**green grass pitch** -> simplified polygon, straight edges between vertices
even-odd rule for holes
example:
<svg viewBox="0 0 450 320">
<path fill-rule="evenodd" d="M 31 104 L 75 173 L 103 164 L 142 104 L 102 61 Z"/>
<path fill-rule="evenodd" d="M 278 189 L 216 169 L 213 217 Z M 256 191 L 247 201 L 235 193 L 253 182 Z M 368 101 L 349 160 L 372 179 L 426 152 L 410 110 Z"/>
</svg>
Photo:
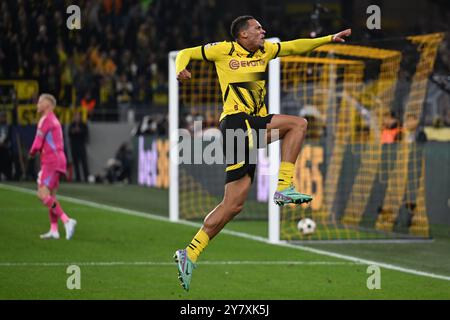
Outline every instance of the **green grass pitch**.
<svg viewBox="0 0 450 320">
<path fill-rule="evenodd" d="M 368 277 L 367 265 L 288 247 L 273 245 L 229 234 L 221 233 L 211 242 L 201 257 L 194 273 L 190 291 L 186 293 L 178 283 L 176 267 L 172 260 L 175 249 L 185 247 L 197 230 L 197 226 L 172 223 L 167 221 L 120 213 L 107 207 L 101 208 L 61 199 L 63 209 L 79 222 L 74 237 L 71 241 L 65 240 L 63 227 L 60 222 L 61 240 L 39 240 L 39 234 L 48 231 L 47 211 L 33 193 L 22 192 L 0 185 L 0 299 L 166 299 L 170 300 L 211 299 L 303 300 L 308 299 L 450 299 L 450 281 L 387 269 L 381 267 L 381 289 L 369 290 L 366 285 Z M 449 241 L 446 237 L 435 244 L 422 244 L 423 248 L 440 246 L 444 256 L 438 251 L 435 256 L 441 259 L 429 264 L 422 259 L 432 254 L 418 249 L 421 245 L 391 244 L 380 247 L 340 245 L 339 249 L 325 245 L 316 246 L 345 254 L 352 252 L 354 256 L 381 262 L 393 263 L 430 273 L 434 272 L 449 277 L 448 255 Z M 168 209 L 162 203 L 168 199 L 157 191 L 136 187 L 120 187 L 73 185 L 66 184 L 61 193 L 65 195 L 141 211 L 161 212 Z M 260 221 L 253 224 L 247 221 L 231 222 L 227 230 L 246 231 L 259 236 L 265 236 L 265 225 Z M 81 271 L 81 290 L 69 290 L 66 285 L 68 277 L 67 266 L 77 264 Z M 406 259 L 405 254 L 418 257 L 417 261 Z M 136 197 L 136 190 L 149 197 Z M 399 257 L 405 261 L 395 261 Z M 28 189 L 35 186 L 27 184 Z"/>
</svg>

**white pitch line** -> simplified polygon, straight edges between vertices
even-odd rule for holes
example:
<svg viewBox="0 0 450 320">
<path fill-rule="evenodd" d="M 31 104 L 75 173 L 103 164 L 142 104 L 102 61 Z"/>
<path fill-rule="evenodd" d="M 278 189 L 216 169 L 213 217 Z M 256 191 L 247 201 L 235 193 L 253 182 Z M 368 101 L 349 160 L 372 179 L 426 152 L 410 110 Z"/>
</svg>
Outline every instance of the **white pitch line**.
<svg viewBox="0 0 450 320">
<path fill-rule="evenodd" d="M 362 264 L 369 265 L 377 265 L 380 267 L 387 269 L 415 275 L 443 280 L 450 281 L 450 276 L 441 275 L 403 267 L 398 266 L 391 264 L 370 260 L 360 258 L 328 251 L 306 247 L 299 245 L 295 245 L 282 241 L 278 243 L 271 243 L 265 238 L 244 233 L 223 229 L 221 233 L 261 242 L 272 245 L 280 246 L 327 256 Z M 101 204 L 94 202 L 59 195 L 58 198 L 69 202 L 86 205 L 95 208 L 107 210 L 119 213 L 161 221 L 186 225 L 197 228 L 201 228 L 201 224 L 183 220 L 175 222 L 171 221 L 167 218 L 150 213 L 146 213 L 134 210 L 127 209 Z M 35 191 L 19 187 L 2 184 L 0 182 L 0 188 L 8 190 L 31 194 L 35 194 Z"/>
<path fill-rule="evenodd" d="M 74 265 L 81 266 L 107 266 L 105 267 L 114 266 L 175 266 L 174 262 L 139 261 L 138 261 L 115 261 L 111 262 L 0 262 L 0 267 L 54 267 Z M 200 265 L 254 265 L 305 265 L 309 266 L 330 265 L 335 266 L 344 265 L 361 265 L 353 262 L 317 261 L 203 261 L 198 263 Z"/>
</svg>

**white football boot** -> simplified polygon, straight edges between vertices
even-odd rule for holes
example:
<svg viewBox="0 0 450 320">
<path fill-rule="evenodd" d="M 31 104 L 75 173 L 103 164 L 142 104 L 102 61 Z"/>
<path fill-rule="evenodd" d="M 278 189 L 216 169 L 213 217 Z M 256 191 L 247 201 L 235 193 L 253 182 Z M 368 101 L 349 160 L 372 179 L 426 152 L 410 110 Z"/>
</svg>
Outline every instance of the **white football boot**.
<svg viewBox="0 0 450 320">
<path fill-rule="evenodd" d="M 77 223 L 78 222 L 74 219 L 68 219 L 70 220 L 66 223 L 64 225 L 66 232 L 66 239 L 69 240 L 72 238 L 75 231 L 75 227 Z"/>
<path fill-rule="evenodd" d="M 59 239 L 60 237 L 60 236 L 58 231 L 51 231 L 51 230 L 44 234 L 41 234 L 40 237 L 42 239 Z"/>
</svg>

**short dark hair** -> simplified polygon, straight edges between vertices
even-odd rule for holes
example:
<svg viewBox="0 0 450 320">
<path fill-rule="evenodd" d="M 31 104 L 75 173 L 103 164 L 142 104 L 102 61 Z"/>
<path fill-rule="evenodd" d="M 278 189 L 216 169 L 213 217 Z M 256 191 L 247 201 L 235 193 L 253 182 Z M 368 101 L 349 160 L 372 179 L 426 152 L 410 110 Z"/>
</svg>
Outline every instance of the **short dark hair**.
<svg viewBox="0 0 450 320">
<path fill-rule="evenodd" d="M 253 16 L 248 15 L 244 15 L 236 18 L 232 23 L 230 29 L 230 33 L 233 39 L 237 39 L 238 37 L 239 32 L 243 29 L 247 28 L 248 26 L 248 20 L 255 19 Z"/>
</svg>

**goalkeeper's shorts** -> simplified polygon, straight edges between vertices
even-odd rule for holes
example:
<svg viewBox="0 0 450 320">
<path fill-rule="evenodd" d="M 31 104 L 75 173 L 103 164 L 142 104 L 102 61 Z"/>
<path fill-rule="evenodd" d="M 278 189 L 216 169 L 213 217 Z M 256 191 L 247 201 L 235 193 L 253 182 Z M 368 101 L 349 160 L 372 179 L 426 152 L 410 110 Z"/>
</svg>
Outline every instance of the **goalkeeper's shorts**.
<svg viewBox="0 0 450 320">
<path fill-rule="evenodd" d="M 223 138 L 223 150 L 226 166 L 226 183 L 238 180 L 248 174 L 253 182 L 256 168 L 257 154 L 257 149 L 266 147 L 266 126 L 271 121 L 273 114 L 265 116 L 252 116 L 242 112 L 242 113 L 227 115 L 220 123 L 220 128 Z"/>
<path fill-rule="evenodd" d="M 60 177 L 65 175 L 61 172 L 55 169 L 54 167 L 46 165 L 41 165 L 41 169 L 38 174 L 37 182 L 39 187 L 43 187 L 44 186 L 51 190 L 53 190 L 58 189 L 59 185 Z"/>
</svg>

